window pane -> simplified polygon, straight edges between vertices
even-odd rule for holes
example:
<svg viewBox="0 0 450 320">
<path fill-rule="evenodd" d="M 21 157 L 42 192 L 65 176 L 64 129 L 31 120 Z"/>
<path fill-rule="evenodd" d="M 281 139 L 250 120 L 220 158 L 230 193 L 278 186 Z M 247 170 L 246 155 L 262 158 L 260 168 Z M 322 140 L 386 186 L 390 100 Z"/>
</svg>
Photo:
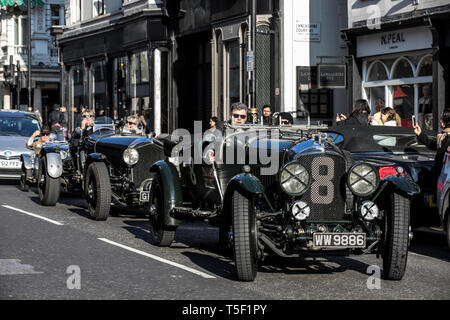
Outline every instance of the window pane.
<svg viewBox="0 0 450 320">
<path fill-rule="evenodd" d="M 19 29 L 18 20 L 16 17 L 14 20 L 14 43 L 15 45 L 19 45 Z"/>
<path fill-rule="evenodd" d="M 414 85 L 400 85 L 398 86 L 394 86 L 393 90 L 394 94 L 394 110 L 398 113 L 402 120 L 402 127 L 412 127 L 412 122 L 411 118 L 414 113 Z"/>
<path fill-rule="evenodd" d="M 419 98 L 418 105 L 419 121 L 426 130 L 433 130 L 433 116 L 432 111 L 433 113 L 432 94 L 432 86 L 433 85 L 430 83 L 419 85 Z"/>
<path fill-rule="evenodd" d="M 240 67 L 239 42 L 233 42 L 229 47 L 229 84 L 230 104 L 240 101 Z"/>
<path fill-rule="evenodd" d="M 28 20 L 26 19 L 22 19 L 21 22 L 22 34 L 21 45 L 27 45 L 28 43 Z"/>
<path fill-rule="evenodd" d="M 432 67 L 433 63 L 432 58 L 431 56 L 427 56 L 421 63 L 418 75 L 421 76 L 432 76 Z"/>
<path fill-rule="evenodd" d="M 395 67 L 395 69 L 393 74 L 393 78 L 407 78 L 414 77 L 413 71 L 408 61 L 404 59 L 403 59 L 399 61 Z"/>
<path fill-rule="evenodd" d="M 140 62 L 141 72 L 141 82 L 149 82 L 149 77 L 148 58 L 147 53 L 148 52 L 144 51 L 140 53 Z"/>
<path fill-rule="evenodd" d="M 387 80 L 388 78 L 388 74 L 387 76 L 386 70 L 383 64 L 379 62 L 376 62 L 372 67 L 370 71 L 370 73 L 367 79 L 367 81 L 372 81 Z"/>
</svg>

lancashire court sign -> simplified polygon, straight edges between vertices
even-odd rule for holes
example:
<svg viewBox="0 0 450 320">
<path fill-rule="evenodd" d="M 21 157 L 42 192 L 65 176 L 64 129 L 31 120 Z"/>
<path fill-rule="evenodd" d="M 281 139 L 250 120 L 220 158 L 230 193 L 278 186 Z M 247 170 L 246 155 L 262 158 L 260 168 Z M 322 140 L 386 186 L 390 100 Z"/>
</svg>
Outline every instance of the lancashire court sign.
<svg viewBox="0 0 450 320">
<path fill-rule="evenodd" d="M 0 0 L 0 6 L 5 6 L 22 5 L 26 5 L 28 4 L 28 0 Z M 44 0 L 30 0 L 33 5 L 39 5 L 37 4 L 44 5 L 46 4 Z"/>
</svg>

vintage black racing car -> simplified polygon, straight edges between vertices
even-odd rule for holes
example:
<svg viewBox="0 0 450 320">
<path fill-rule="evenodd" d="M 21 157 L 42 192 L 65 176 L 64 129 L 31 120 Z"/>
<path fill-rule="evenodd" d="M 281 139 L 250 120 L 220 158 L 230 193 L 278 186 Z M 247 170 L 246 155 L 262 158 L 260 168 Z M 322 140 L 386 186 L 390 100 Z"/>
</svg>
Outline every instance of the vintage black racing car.
<svg viewBox="0 0 450 320">
<path fill-rule="evenodd" d="M 382 256 L 384 277 L 393 280 L 401 280 L 405 272 L 409 241 L 409 210 L 411 197 L 419 193 L 419 188 L 406 172 L 400 169 L 385 178 L 379 177 L 386 165 L 375 162 L 353 159 L 350 152 L 344 151 L 334 143 L 333 137 L 314 128 L 298 126 L 274 127 L 242 126 L 232 128 L 228 126 L 223 138 L 188 139 L 183 137 L 173 150 L 172 155 L 179 154 L 178 160 L 173 163 L 167 160 L 155 162 L 151 170 L 156 174 L 151 187 L 149 207 L 150 232 L 154 245 L 169 246 L 173 241 L 177 227 L 185 221 L 194 220 L 206 220 L 211 224 L 219 227 L 219 244 L 231 246 L 238 280 L 253 281 L 257 274 L 258 266 L 266 256 L 274 254 L 284 257 L 295 257 L 319 254 L 327 256 L 335 253 L 376 254 Z M 210 144 L 214 143 L 215 158 L 213 163 L 203 152 L 211 150 Z M 193 161 L 195 154 L 202 154 L 203 162 Z"/>
<path fill-rule="evenodd" d="M 70 151 L 68 155 L 69 162 L 61 162 L 59 155 L 59 150 L 50 146 L 43 148 L 41 158 L 41 169 L 39 188 L 40 201 L 44 205 L 53 205 L 58 201 L 58 197 L 54 195 L 55 190 L 59 190 L 61 185 L 67 192 L 81 190 L 87 201 L 89 212 L 92 218 L 96 220 L 106 220 L 109 215 L 111 201 L 128 206 L 138 207 L 148 202 L 149 190 L 153 175 L 150 171 L 151 165 L 158 160 L 164 159 L 163 146 L 161 142 L 150 135 L 136 134 L 130 134 L 117 131 L 116 127 L 111 119 L 106 117 L 96 118 L 93 132 L 85 136 L 79 136 L 76 132 L 70 143 Z M 55 174 L 50 175 L 49 168 L 55 167 L 59 169 Z"/>
<path fill-rule="evenodd" d="M 436 188 L 436 183 L 431 172 L 434 162 L 436 152 L 428 149 L 423 145 L 418 142 L 412 128 L 400 127 L 372 126 L 360 126 L 356 127 L 348 126 L 339 126 L 325 131 L 333 138 L 336 144 L 343 149 L 351 152 L 354 159 L 361 161 L 370 161 L 378 164 L 383 165 L 383 169 L 379 171 L 381 179 L 396 173 L 401 168 L 415 183 L 419 185 L 421 192 L 412 198 L 411 210 L 410 214 L 411 222 L 411 226 L 413 230 L 423 226 L 430 226 L 439 225 L 439 218 L 435 196 Z M 437 132 L 427 131 L 427 136 L 436 136 Z"/>
</svg>

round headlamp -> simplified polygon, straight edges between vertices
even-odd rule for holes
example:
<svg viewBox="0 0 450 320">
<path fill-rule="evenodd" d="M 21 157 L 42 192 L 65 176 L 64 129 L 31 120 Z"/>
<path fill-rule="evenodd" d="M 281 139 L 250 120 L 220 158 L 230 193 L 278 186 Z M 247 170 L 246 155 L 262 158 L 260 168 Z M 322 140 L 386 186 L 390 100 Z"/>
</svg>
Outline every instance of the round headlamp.
<svg viewBox="0 0 450 320">
<path fill-rule="evenodd" d="M 309 189 L 311 181 L 311 177 L 309 172 L 303 165 L 298 162 L 293 162 L 288 164 L 281 169 L 279 179 L 282 190 L 286 193 L 291 196 L 298 196 L 302 195 Z"/>
<path fill-rule="evenodd" d="M 63 160 L 67 159 L 68 155 L 68 152 L 62 150 L 59 152 L 62 160 Z"/>
<path fill-rule="evenodd" d="M 139 160 L 139 152 L 134 149 L 128 149 L 123 152 L 123 159 L 126 164 L 130 166 L 132 166 L 136 164 Z"/>
<path fill-rule="evenodd" d="M 379 175 L 377 169 L 373 166 L 367 163 L 359 163 L 352 167 L 349 172 L 347 178 L 347 184 L 352 193 L 358 196 L 364 197 L 368 196 L 372 194 L 377 190 L 379 183 Z"/>
</svg>

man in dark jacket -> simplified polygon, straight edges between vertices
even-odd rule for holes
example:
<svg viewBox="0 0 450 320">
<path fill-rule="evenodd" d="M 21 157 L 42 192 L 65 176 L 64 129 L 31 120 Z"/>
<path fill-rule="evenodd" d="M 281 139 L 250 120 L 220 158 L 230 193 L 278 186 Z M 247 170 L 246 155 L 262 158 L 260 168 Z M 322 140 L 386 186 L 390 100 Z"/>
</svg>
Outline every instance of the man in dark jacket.
<svg viewBox="0 0 450 320">
<path fill-rule="evenodd" d="M 51 112 L 49 113 L 48 118 L 48 124 L 50 128 L 57 123 L 61 122 L 60 121 L 61 115 L 59 110 L 59 106 L 56 104 L 54 104 Z"/>
<path fill-rule="evenodd" d="M 443 160 L 445 156 L 447 150 L 450 145 L 450 109 L 445 109 L 440 121 L 441 127 L 443 131 L 437 135 L 436 139 L 429 138 L 425 133 L 423 133 L 421 128 L 418 124 L 414 128 L 414 132 L 418 137 L 418 141 L 426 146 L 429 150 L 436 150 L 435 162 L 432 171 L 436 182 L 442 170 Z"/>
</svg>

